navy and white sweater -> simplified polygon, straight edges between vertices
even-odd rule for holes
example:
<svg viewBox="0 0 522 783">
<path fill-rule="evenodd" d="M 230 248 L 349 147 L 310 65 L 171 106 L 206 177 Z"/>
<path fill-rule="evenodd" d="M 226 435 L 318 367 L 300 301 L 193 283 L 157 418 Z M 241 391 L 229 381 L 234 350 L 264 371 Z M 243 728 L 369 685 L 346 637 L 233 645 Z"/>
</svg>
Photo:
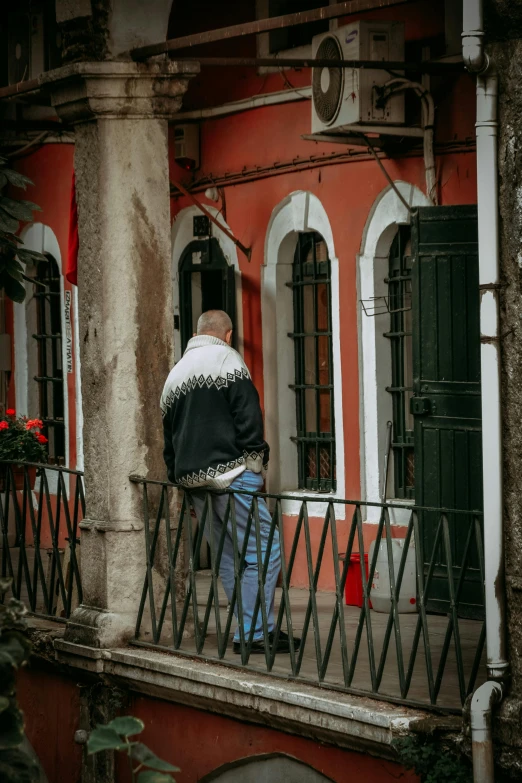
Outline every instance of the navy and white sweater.
<svg viewBox="0 0 522 783">
<path fill-rule="evenodd" d="M 238 352 L 219 339 L 209 335 L 202 335 L 191 338 L 182 358 L 170 372 L 161 397 L 164 434 L 164 455 L 169 481 L 190 488 L 206 486 L 222 490 L 247 468 L 259 474 L 268 464 L 269 448 L 263 437 L 263 423 L 258 394 L 245 364 Z"/>
</svg>

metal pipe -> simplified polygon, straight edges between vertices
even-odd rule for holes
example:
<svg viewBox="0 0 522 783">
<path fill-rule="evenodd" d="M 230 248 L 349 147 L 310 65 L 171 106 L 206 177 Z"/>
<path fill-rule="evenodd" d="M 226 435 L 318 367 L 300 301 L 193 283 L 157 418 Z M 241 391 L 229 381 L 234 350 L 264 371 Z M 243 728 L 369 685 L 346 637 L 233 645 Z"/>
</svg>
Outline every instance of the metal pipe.
<svg viewBox="0 0 522 783">
<path fill-rule="evenodd" d="M 23 81 L 0 88 L 0 99 L 10 97 L 39 89 L 40 85 L 39 78 Z"/>
<path fill-rule="evenodd" d="M 492 678 L 503 678 L 508 667 L 505 633 L 504 544 L 503 540 L 501 382 L 499 330 L 499 238 L 497 106 L 498 77 L 491 69 L 485 77 L 479 76 L 477 84 L 477 118 L 476 127 L 478 182 L 479 281 L 481 292 L 480 316 L 481 348 L 482 433 L 485 535 L 485 582 L 488 674 Z"/>
<path fill-rule="evenodd" d="M 482 0 L 464 0 L 463 7 L 463 29 L 462 40 L 463 58 L 467 68 L 472 72 L 479 73 L 487 68 L 489 60 L 483 46 L 484 38 L 483 9 Z"/>
<path fill-rule="evenodd" d="M 330 60 L 332 59 L 296 58 L 225 57 L 197 57 L 193 55 L 189 57 L 181 56 L 175 58 L 179 62 L 197 63 L 203 66 L 228 67 L 257 67 L 302 69 L 307 68 L 343 68 L 359 70 L 381 70 L 397 72 L 410 71 L 422 73 L 435 73 L 460 72 L 464 69 L 462 62 L 416 61 L 397 61 L 348 59 Z"/>
<path fill-rule="evenodd" d="M 381 502 L 384 503 L 386 502 L 388 482 L 389 466 L 389 460 L 391 452 L 393 423 L 390 421 L 387 422 L 387 430 L 386 443 L 383 468 L 383 481 L 381 497 Z"/>
<path fill-rule="evenodd" d="M 465 23 L 474 26 L 463 33 L 463 52 L 469 71 L 478 72 L 476 137 L 477 143 L 479 270 L 480 292 L 482 435 L 484 501 L 484 536 L 487 655 L 488 676 L 492 679 L 502 679 L 507 675 L 508 663 L 505 629 L 504 546 L 503 536 L 502 467 L 501 379 L 499 333 L 499 214 L 498 191 L 498 127 L 497 110 L 498 76 L 482 49 L 483 36 L 482 21 L 482 0 L 465 0 Z M 480 56 L 475 49 L 480 46 Z"/>
<path fill-rule="evenodd" d="M 306 23 L 337 18 L 346 15 L 412 2 L 414 0 L 346 0 L 348 1 L 321 7 L 313 10 L 283 15 L 225 27 L 172 39 L 155 44 L 138 47 L 130 51 L 130 56 L 135 60 L 145 59 L 171 51 L 189 48 L 195 46 L 266 32 Z M 275 65 L 272 59 L 271 66 Z"/>
<path fill-rule="evenodd" d="M 239 185 L 285 174 L 291 174 L 323 167 L 348 163 L 365 162 L 374 158 L 365 148 L 364 151 L 351 150 L 341 153 L 333 153 L 302 159 L 294 159 L 276 163 L 266 166 L 232 172 L 224 175 L 210 175 L 195 182 L 192 187 L 191 194 L 203 192 L 210 186 L 223 187 Z M 441 155 L 459 152 L 463 154 L 475 152 L 475 145 L 467 142 L 460 143 L 437 144 L 437 154 Z M 394 159 L 418 157 L 423 153 L 417 150 L 412 150 L 405 154 L 394 153 Z M 171 196 L 176 197 L 181 194 L 171 191 Z M 382 153 L 376 153 L 381 157 L 387 157 Z"/>
<path fill-rule="evenodd" d="M 378 164 L 386 179 L 394 191 L 409 213 L 411 214 L 412 210 L 411 206 L 408 203 L 397 187 L 397 185 L 387 171 L 379 156 L 374 148 L 370 138 L 361 134 L 361 138 L 365 141 L 370 151 Z"/>
<path fill-rule="evenodd" d="M 430 92 L 419 82 L 414 82 L 404 78 L 400 77 L 391 80 L 384 85 L 384 89 L 387 97 L 394 92 L 401 90 L 412 89 L 421 100 L 423 123 L 423 135 L 425 168 L 426 188 L 426 194 L 432 205 L 436 206 L 438 203 L 437 181 L 434 148 L 434 138 L 435 106 L 433 98 Z"/>
<path fill-rule="evenodd" d="M 493 681 L 488 681 L 477 689 L 472 698 L 470 711 L 471 716 L 473 774 L 474 783 L 494 783 L 494 761 L 492 735 L 492 707 L 503 699 L 503 687 L 500 683 Z"/>
<path fill-rule="evenodd" d="M 174 117 L 173 122 L 183 121 L 207 119 L 229 115 L 246 111 L 256 108 L 273 105 L 278 105 L 296 101 L 311 100 L 312 92 L 310 85 L 302 88 L 298 88 L 261 94 L 251 97 L 206 108 L 181 112 Z"/>
<path fill-rule="evenodd" d="M 202 203 L 180 183 L 173 180 L 172 183 L 181 193 L 191 200 L 194 205 L 204 214 L 208 217 L 210 221 L 218 227 L 243 253 L 250 263 L 252 249 L 245 246 L 221 223 L 215 217 Z"/>
</svg>

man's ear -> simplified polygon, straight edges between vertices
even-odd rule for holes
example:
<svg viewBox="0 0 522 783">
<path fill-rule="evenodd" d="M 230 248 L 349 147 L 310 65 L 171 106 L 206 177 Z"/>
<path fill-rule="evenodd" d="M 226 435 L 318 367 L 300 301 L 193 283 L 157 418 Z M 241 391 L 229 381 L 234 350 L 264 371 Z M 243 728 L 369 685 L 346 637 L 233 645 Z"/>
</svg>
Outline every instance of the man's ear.
<svg viewBox="0 0 522 783">
<path fill-rule="evenodd" d="M 226 334 L 225 339 L 226 343 L 229 345 L 231 345 L 232 340 L 233 330 L 229 330 Z"/>
<path fill-rule="evenodd" d="M 197 335 L 197 333 L 193 333 L 193 337 L 196 337 Z"/>
</svg>

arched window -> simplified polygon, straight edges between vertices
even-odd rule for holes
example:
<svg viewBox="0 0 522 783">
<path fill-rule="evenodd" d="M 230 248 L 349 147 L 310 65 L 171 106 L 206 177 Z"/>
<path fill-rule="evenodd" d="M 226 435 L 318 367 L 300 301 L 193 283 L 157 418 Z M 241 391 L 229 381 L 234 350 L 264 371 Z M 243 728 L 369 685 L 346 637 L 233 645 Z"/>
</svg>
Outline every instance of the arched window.
<svg viewBox="0 0 522 783">
<path fill-rule="evenodd" d="M 38 387 L 39 415 L 44 425 L 44 433 L 48 439 L 48 453 L 50 462 L 61 464 L 65 462 L 66 451 L 64 409 L 64 378 L 62 362 L 62 311 L 60 277 L 60 272 L 54 257 L 47 255 L 48 260 L 38 264 L 35 277 L 34 296 L 36 303 L 36 333 L 32 334 L 37 346 L 37 374 L 34 378 Z"/>
<path fill-rule="evenodd" d="M 294 306 L 294 328 L 295 382 L 297 433 L 295 437 L 298 453 L 298 474 L 299 488 L 325 492 L 335 490 L 335 441 L 333 385 L 332 332 L 331 301 L 331 270 L 326 243 L 320 234 L 313 232 L 299 233 L 294 259 L 292 279 Z"/>
<path fill-rule="evenodd" d="M 191 241 L 182 254 L 179 263 L 181 340 L 182 352 L 184 351 L 189 340 L 196 331 L 198 318 L 203 312 L 214 309 L 224 310 L 230 317 L 234 326 L 233 343 L 236 348 L 237 341 L 235 279 L 235 268 L 227 262 L 217 238 Z"/>
</svg>

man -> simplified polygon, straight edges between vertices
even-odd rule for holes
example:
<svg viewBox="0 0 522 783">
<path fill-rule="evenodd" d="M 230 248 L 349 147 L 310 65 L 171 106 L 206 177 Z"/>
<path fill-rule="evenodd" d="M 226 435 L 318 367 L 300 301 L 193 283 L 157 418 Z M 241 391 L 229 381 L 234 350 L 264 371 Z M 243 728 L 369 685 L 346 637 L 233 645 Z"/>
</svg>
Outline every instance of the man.
<svg viewBox="0 0 522 783">
<path fill-rule="evenodd" d="M 161 399 L 164 431 L 164 454 L 169 480 L 185 488 L 201 523 L 209 491 L 209 509 L 213 519 L 213 530 L 216 552 L 225 519 L 229 496 L 225 489 L 259 493 L 264 483 L 263 472 L 268 465 L 269 448 L 263 437 L 263 423 L 258 394 L 247 368 L 240 355 L 231 347 L 232 323 L 228 315 L 219 309 L 204 312 L 197 322 L 197 334 L 189 341 L 184 355 L 168 376 Z M 245 640 L 249 638 L 258 590 L 258 559 L 255 523 L 253 519 L 246 546 L 245 561 L 241 584 L 242 609 Z M 274 596 L 281 563 L 279 534 L 276 528 L 270 548 L 264 588 L 270 647 L 274 642 Z M 220 566 L 220 575 L 228 600 L 232 602 L 234 585 L 234 548 L 231 521 L 228 520 Z M 252 504 L 252 495 L 234 494 L 237 531 L 237 551 L 242 553 Z M 259 533 L 263 564 L 268 549 L 272 518 L 264 501 L 259 499 Z M 261 606 L 255 619 L 252 653 L 265 653 Z M 278 637 L 277 652 L 289 651 L 289 637 L 281 631 Z M 240 653 L 240 627 L 235 631 L 233 648 L 235 653 Z M 209 533 L 211 521 L 207 518 L 205 524 L 205 534 Z M 296 638 L 294 646 L 297 650 L 300 642 Z"/>
</svg>

